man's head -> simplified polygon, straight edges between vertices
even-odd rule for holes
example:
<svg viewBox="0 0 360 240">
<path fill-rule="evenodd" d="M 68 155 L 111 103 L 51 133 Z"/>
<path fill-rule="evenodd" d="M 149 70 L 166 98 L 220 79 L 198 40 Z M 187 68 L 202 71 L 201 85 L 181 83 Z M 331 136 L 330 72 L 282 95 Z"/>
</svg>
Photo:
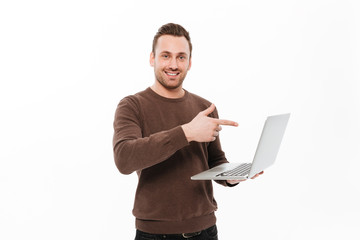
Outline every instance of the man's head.
<svg viewBox="0 0 360 240">
<path fill-rule="evenodd" d="M 160 83 L 159 87 L 160 87 L 167 91 L 177 90 L 182 89 L 182 84 L 191 65 L 191 55 L 192 47 L 189 34 L 181 25 L 169 23 L 161 27 L 154 38 L 153 47 L 150 58 L 150 63 L 154 68 L 156 80 L 156 85 Z"/>
<path fill-rule="evenodd" d="M 184 38 L 188 41 L 190 53 L 190 57 L 191 57 L 192 51 L 192 45 L 189 33 L 186 29 L 181 26 L 182 25 L 171 23 L 169 23 L 162 26 L 158 29 L 158 31 L 154 37 L 153 41 L 152 50 L 152 51 L 155 55 L 155 51 L 157 43 L 159 38 L 164 35 L 168 35 L 180 37 L 186 37 Z"/>
</svg>

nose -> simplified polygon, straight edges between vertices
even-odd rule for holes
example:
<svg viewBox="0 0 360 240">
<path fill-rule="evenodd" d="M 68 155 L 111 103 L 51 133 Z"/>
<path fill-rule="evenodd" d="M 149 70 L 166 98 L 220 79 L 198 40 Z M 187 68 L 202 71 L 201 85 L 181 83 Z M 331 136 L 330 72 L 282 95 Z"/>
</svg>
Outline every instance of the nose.
<svg viewBox="0 0 360 240">
<path fill-rule="evenodd" d="M 169 68 L 171 68 L 173 70 L 177 69 L 177 62 L 176 58 L 171 58 L 171 59 L 169 63 Z"/>
</svg>

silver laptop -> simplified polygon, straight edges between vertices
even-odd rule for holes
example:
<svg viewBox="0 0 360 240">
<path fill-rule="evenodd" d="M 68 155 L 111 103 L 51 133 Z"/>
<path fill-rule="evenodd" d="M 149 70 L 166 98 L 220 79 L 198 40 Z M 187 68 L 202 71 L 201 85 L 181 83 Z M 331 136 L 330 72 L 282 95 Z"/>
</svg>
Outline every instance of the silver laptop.
<svg viewBox="0 0 360 240">
<path fill-rule="evenodd" d="M 290 116 L 291 113 L 285 114 L 270 116 L 266 119 L 258 145 L 255 154 L 254 158 L 252 163 L 224 163 L 220 165 L 200 173 L 191 177 L 192 180 L 238 180 L 247 179 L 252 177 L 258 173 L 262 171 L 274 163 L 279 150 L 282 139 Z"/>
</svg>

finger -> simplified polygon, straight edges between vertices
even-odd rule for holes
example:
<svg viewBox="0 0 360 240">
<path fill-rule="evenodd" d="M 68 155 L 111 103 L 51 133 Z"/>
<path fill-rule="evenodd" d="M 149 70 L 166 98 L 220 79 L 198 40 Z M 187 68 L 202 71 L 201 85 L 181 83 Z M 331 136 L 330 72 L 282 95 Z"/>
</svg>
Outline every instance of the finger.
<svg viewBox="0 0 360 240">
<path fill-rule="evenodd" d="M 243 180 L 227 180 L 228 183 L 233 184 L 239 183 L 247 180 L 245 179 L 241 179 Z"/>
<path fill-rule="evenodd" d="M 251 178 L 251 179 L 255 179 L 256 178 L 264 173 L 264 171 L 263 171 L 259 173 L 258 173 Z"/>
<path fill-rule="evenodd" d="M 220 125 L 236 126 L 238 126 L 238 123 L 230 120 L 216 119 L 215 118 L 215 122 Z"/>
<path fill-rule="evenodd" d="M 214 104 L 210 104 L 212 105 L 203 111 L 201 113 L 205 115 L 206 116 L 213 112 L 215 109 L 215 105 Z"/>
<path fill-rule="evenodd" d="M 222 128 L 219 124 L 216 129 L 217 132 L 218 130 L 218 132 L 222 130 Z"/>
<path fill-rule="evenodd" d="M 252 177 L 250 178 L 253 179 L 254 179 L 258 177 L 260 175 L 258 174 L 257 174 Z"/>
<path fill-rule="evenodd" d="M 219 132 L 217 131 L 214 132 L 214 137 L 215 137 L 219 136 Z"/>
</svg>

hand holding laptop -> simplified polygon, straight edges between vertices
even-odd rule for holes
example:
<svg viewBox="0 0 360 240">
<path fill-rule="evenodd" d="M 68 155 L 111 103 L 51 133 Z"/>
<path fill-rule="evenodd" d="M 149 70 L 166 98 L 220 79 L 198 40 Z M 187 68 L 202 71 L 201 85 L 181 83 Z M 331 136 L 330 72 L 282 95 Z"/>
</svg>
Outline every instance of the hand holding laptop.
<svg viewBox="0 0 360 240">
<path fill-rule="evenodd" d="M 231 184 L 237 183 L 241 180 L 252 179 L 262 174 L 264 169 L 272 165 L 275 161 L 290 115 L 289 113 L 287 114 L 283 114 L 270 116 L 266 119 L 252 163 L 224 163 L 212 168 L 199 173 L 191 177 L 192 180 L 227 180 Z"/>
<path fill-rule="evenodd" d="M 246 181 L 248 179 L 242 179 L 240 180 L 226 180 L 227 182 L 228 183 L 232 185 L 236 184 L 240 182 Z M 256 178 L 264 173 L 264 171 L 261 172 L 257 174 L 252 177 L 251 178 L 251 179 L 255 179 Z"/>
</svg>

